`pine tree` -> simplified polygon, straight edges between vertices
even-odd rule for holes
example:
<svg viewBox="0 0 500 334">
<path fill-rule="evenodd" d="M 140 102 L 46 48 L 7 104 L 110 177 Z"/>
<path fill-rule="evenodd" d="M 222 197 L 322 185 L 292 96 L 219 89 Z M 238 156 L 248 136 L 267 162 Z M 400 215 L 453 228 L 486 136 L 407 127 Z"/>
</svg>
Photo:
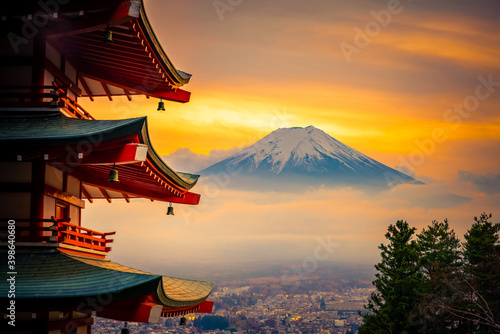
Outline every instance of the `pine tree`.
<svg viewBox="0 0 500 334">
<path fill-rule="evenodd" d="M 465 242 L 460 253 L 460 243 L 446 220 L 442 224 L 435 221 L 417 236 L 417 241 L 411 240 L 416 228 L 410 228 L 406 222 L 398 221 L 396 225 L 390 225 L 386 237 L 390 244 L 380 246 L 382 261 L 375 266 L 378 271 L 374 283 L 378 291 L 373 293 L 366 309 L 372 312 L 364 316 L 364 323 L 359 329 L 359 333 L 432 333 L 481 334 L 500 333 L 500 223 L 494 224 L 490 221 L 491 215 L 482 214 L 465 234 Z"/>
<path fill-rule="evenodd" d="M 371 312 L 364 316 L 364 323 L 359 329 L 360 334 L 368 333 L 372 334 L 377 333 L 417 333 L 418 325 L 413 324 L 410 317 L 417 295 L 418 290 L 422 285 L 422 275 L 420 271 L 419 247 L 416 241 L 412 239 L 416 229 L 411 227 L 404 221 L 399 221 L 394 225 L 390 225 L 385 236 L 389 241 L 388 245 L 380 244 L 382 261 L 374 266 L 378 271 L 376 279 L 373 283 L 378 291 L 373 293 L 369 302 L 365 308 Z"/>
<path fill-rule="evenodd" d="M 461 313 L 462 316 L 467 316 L 477 324 L 478 329 L 478 333 L 500 333 L 500 247 L 499 240 L 500 223 L 493 224 L 490 220 L 492 216 L 484 213 L 478 218 L 474 218 L 475 222 L 467 232 L 465 236 L 464 252 L 463 253 L 465 262 L 464 271 L 464 291 L 469 292 L 464 296 L 469 296 L 465 301 L 468 308 Z M 469 311 L 472 315 L 465 312 Z"/>
<path fill-rule="evenodd" d="M 491 215 L 482 214 L 479 218 L 475 217 L 475 222 L 466 234 L 461 257 L 457 252 L 459 243 L 455 236 L 453 231 L 449 231 L 446 220 L 444 224 L 434 223 L 428 230 L 424 230 L 418 237 L 422 255 L 422 271 L 426 278 L 420 292 L 420 307 L 416 308 L 416 319 L 423 324 L 424 333 L 458 333 L 475 334 L 500 333 L 500 307 L 500 249 L 498 233 L 500 229 L 500 224 L 493 224 L 489 221 Z"/>
<path fill-rule="evenodd" d="M 424 281 L 418 293 L 418 298 L 419 302 L 413 310 L 413 323 L 421 326 L 420 333 L 456 333 L 456 329 L 452 326 L 455 316 L 448 311 L 446 306 L 452 303 L 456 291 L 450 286 L 450 282 L 455 282 L 459 274 L 459 268 L 461 264 L 460 243 L 453 230 L 450 230 L 447 219 L 443 222 L 432 221 L 432 224 L 422 231 L 417 237 L 421 259 L 421 271 L 424 276 Z"/>
</svg>

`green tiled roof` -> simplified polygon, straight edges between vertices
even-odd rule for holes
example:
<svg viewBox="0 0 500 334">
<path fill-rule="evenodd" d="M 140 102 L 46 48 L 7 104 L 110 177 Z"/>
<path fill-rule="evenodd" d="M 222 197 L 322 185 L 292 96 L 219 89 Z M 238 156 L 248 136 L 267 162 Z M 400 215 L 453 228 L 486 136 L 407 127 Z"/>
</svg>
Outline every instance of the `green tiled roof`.
<svg viewBox="0 0 500 334">
<path fill-rule="evenodd" d="M 14 154 L 18 154 L 19 150 L 23 148 L 47 147 L 62 146 L 64 151 L 68 146 L 84 143 L 104 142 L 129 136 L 138 135 L 141 141 L 148 146 L 148 157 L 155 167 L 166 175 L 176 184 L 182 188 L 190 190 L 196 183 L 200 175 L 177 172 L 171 169 L 155 151 L 149 139 L 146 117 L 118 120 L 89 120 L 66 117 L 60 114 L 37 114 L 39 115 L 16 117 L 17 116 L 0 117 L 0 142 L 3 146 L 5 151 L 10 151 Z"/>
<path fill-rule="evenodd" d="M 16 300 L 35 300 L 39 302 L 44 300 L 67 299 L 73 300 L 110 294 L 118 299 L 130 297 L 138 294 L 157 293 L 157 297 L 166 307 L 175 308 L 193 306 L 205 300 L 212 291 L 214 284 L 210 282 L 197 281 L 168 277 L 164 277 L 131 268 L 103 259 L 73 255 L 55 250 L 28 250 L 18 249 L 16 253 Z M 0 283 L 0 291 L 8 291 L 8 281 L 4 279 Z M 7 274 L 6 261 L 1 261 L 0 270 Z M 0 298 L 4 298 L 8 295 L 4 292 Z"/>
<path fill-rule="evenodd" d="M 0 141 L 5 142 L 11 142 L 17 145 L 52 146 L 64 144 L 69 145 L 80 143 L 82 139 L 87 140 L 93 137 L 96 140 L 105 141 L 141 132 L 146 121 L 146 117 L 118 120 L 88 120 L 66 117 L 60 114 L 58 115 L 45 115 L 26 117 L 0 117 Z"/>
</svg>

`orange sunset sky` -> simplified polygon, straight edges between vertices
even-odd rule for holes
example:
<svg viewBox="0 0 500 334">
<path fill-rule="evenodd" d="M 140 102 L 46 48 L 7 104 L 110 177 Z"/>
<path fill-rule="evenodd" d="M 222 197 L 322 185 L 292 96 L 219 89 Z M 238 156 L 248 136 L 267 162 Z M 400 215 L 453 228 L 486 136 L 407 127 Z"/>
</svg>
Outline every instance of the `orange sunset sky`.
<svg viewBox="0 0 500 334">
<path fill-rule="evenodd" d="M 389 224 L 403 218 L 419 229 L 435 219 L 448 219 L 460 237 L 482 211 L 492 212 L 494 222 L 500 218 L 500 30 L 500 3 L 496 0 L 460 1 L 426 1 L 252 0 L 177 1 L 145 0 L 146 11 L 157 36 L 176 68 L 194 75 L 184 89 L 192 92 L 191 101 L 185 104 L 166 102 L 166 112 L 156 112 L 157 100 L 139 97 L 130 102 L 122 98 L 81 100 L 82 105 L 98 119 L 113 119 L 147 116 L 149 131 L 155 148 L 171 166 L 180 171 L 195 172 L 258 140 L 277 128 L 313 125 L 349 146 L 391 167 L 401 169 L 425 182 L 425 186 L 403 186 L 378 194 L 368 194 L 352 189 L 301 189 L 294 193 L 264 193 L 229 190 L 223 184 L 215 187 L 203 178 L 193 190 L 202 194 L 202 203 L 197 207 L 176 206 L 176 217 L 165 217 L 166 204 L 143 201 L 87 204 L 83 223 L 93 229 L 118 231 L 110 258 L 121 263 L 168 274 L 189 274 L 196 278 L 217 277 L 212 268 L 239 268 L 266 262 L 300 264 L 313 254 L 319 238 L 330 238 L 339 248 L 327 260 L 332 262 L 377 263 L 380 243 Z M 159 258 L 145 260 L 142 255 L 156 252 Z"/>
</svg>

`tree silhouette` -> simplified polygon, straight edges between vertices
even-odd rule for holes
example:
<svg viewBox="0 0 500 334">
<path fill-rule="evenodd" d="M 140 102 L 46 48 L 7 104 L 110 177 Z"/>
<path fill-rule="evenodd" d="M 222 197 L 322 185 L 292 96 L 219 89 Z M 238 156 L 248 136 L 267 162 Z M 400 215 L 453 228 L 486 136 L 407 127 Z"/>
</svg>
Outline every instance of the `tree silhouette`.
<svg viewBox="0 0 500 334">
<path fill-rule="evenodd" d="M 417 237 L 421 259 L 421 272 L 424 276 L 424 280 L 418 292 L 418 300 L 421 302 L 417 304 L 412 313 L 412 322 L 420 326 L 419 332 L 433 334 L 450 333 L 455 330 L 451 324 L 455 318 L 450 312 L 446 312 L 441 306 L 444 302 L 449 304 L 453 300 L 454 294 L 454 290 L 449 288 L 449 278 L 454 276 L 456 280 L 461 262 L 460 243 L 453 230 L 450 230 L 447 219 L 443 223 L 435 221 L 426 229 L 424 228 Z"/>
<path fill-rule="evenodd" d="M 364 323 L 359 329 L 359 333 L 427 333 L 431 334 L 452 333 L 483 334 L 500 333 L 500 236 L 500 223 L 493 224 L 490 220 L 492 216 L 484 213 L 479 218 L 475 217 L 475 222 L 464 236 L 465 241 L 462 246 L 446 220 L 442 223 L 434 221 L 413 240 L 415 228 L 410 228 L 406 222 L 400 220 L 394 225 L 390 225 L 386 234 L 389 244 L 380 246 L 382 260 L 375 267 L 378 271 L 374 284 L 377 289 L 365 308 L 371 312 L 364 316 Z"/>
<path fill-rule="evenodd" d="M 416 229 L 411 227 L 404 221 L 399 221 L 394 225 L 390 225 L 385 236 L 389 241 L 388 245 L 380 244 L 382 261 L 374 266 L 378 271 L 374 282 L 377 292 L 373 293 L 366 309 L 371 313 L 364 315 L 364 323 L 359 329 L 359 333 L 396 333 L 415 332 L 416 326 L 411 323 L 410 315 L 417 295 L 416 287 L 422 286 L 422 276 L 420 272 L 419 249 L 417 242 L 412 239 Z"/>
</svg>

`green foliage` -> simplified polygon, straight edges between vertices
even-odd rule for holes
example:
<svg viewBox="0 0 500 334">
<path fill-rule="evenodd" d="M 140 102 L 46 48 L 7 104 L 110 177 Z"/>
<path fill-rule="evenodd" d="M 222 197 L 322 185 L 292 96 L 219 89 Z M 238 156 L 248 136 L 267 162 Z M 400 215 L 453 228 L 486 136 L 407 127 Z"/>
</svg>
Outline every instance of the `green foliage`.
<svg viewBox="0 0 500 334">
<path fill-rule="evenodd" d="M 417 238 L 420 249 L 421 259 L 421 271 L 424 276 L 424 280 L 422 285 L 419 290 L 418 295 L 419 302 L 413 310 L 413 323 L 420 326 L 419 332 L 432 333 L 451 333 L 452 329 L 451 325 L 454 319 L 453 315 L 443 309 L 443 303 L 451 303 L 455 293 L 454 289 L 450 289 L 449 280 L 457 275 L 457 270 L 461 263 L 460 243 L 453 230 L 450 230 L 447 219 L 443 222 L 433 221 L 431 225 L 426 229 L 424 228 Z"/>
<path fill-rule="evenodd" d="M 488 220 L 492 217 L 483 213 L 479 218 L 475 217 L 475 222 L 465 235 L 466 242 L 464 246 L 464 256 L 467 262 L 466 267 L 467 272 L 478 282 L 480 287 L 485 288 L 484 293 L 498 292 L 498 287 L 491 286 L 491 280 L 498 277 L 498 261 L 500 254 L 500 248 L 498 232 L 500 231 L 500 223 L 494 224 Z"/>
<path fill-rule="evenodd" d="M 460 251 L 460 243 L 453 230 L 450 230 L 447 219 L 442 223 L 435 221 L 426 229 L 424 228 L 421 233 L 417 236 L 422 258 L 422 269 L 425 275 L 432 280 L 432 279 L 436 279 L 443 275 L 447 275 L 460 265 L 461 258 Z"/>
<path fill-rule="evenodd" d="M 465 235 L 464 251 L 463 252 L 465 261 L 464 274 L 468 289 L 468 293 L 471 297 L 472 302 L 469 302 L 469 307 L 471 311 L 481 314 L 487 318 L 490 314 L 492 319 L 486 322 L 492 322 L 497 324 L 498 333 L 500 333 L 500 247 L 499 240 L 500 223 L 493 224 L 490 220 L 492 216 L 484 213 L 478 218 L 474 217 L 475 222 Z M 486 324 L 484 318 L 477 319 L 478 327 L 480 333 L 489 333 L 491 326 Z"/>
<path fill-rule="evenodd" d="M 382 261 L 374 266 L 378 271 L 374 284 L 377 289 L 376 293 L 372 294 L 370 302 L 366 307 L 371 313 L 364 315 L 364 323 L 359 329 L 359 333 L 398 333 L 411 332 L 414 328 L 410 321 L 410 316 L 417 294 L 417 287 L 422 284 L 422 276 L 420 272 L 419 249 L 417 242 L 412 239 L 416 229 L 411 227 L 405 221 L 399 221 L 394 225 L 390 225 L 385 236 L 389 241 L 388 245 L 380 244 Z"/>
<path fill-rule="evenodd" d="M 451 333 L 485 334 L 500 333 L 500 244 L 499 240 L 500 224 L 490 222 L 491 216 L 483 213 L 479 218 L 475 217 L 475 222 L 464 236 L 466 242 L 462 245 L 446 220 L 442 223 L 435 221 L 413 239 L 415 228 L 411 228 L 406 222 L 401 221 L 389 226 L 386 236 L 389 244 L 380 246 L 382 261 L 374 266 L 378 271 L 374 284 L 377 290 L 365 307 L 370 313 L 364 316 L 364 323 L 359 329 L 359 333 L 428 333 L 432 334 Z"/>
</svg>

